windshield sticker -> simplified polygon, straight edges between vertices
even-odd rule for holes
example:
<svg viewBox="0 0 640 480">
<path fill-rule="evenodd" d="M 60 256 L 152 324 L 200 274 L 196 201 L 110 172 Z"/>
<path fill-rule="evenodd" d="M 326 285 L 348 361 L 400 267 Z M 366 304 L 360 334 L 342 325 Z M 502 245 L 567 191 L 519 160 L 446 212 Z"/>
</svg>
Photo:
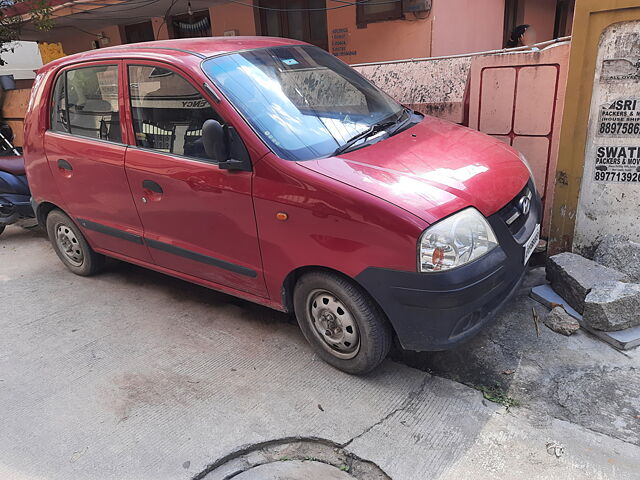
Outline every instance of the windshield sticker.
<svg viewBox="0 0 640 480">
<path fill-rule="evenodd" d="M 299 64 L 300 63 L 296 60 L 291 58 L 289 59 L 282 59 L 282 62 L 285 64 L 290 66 Z"/>
</svg>

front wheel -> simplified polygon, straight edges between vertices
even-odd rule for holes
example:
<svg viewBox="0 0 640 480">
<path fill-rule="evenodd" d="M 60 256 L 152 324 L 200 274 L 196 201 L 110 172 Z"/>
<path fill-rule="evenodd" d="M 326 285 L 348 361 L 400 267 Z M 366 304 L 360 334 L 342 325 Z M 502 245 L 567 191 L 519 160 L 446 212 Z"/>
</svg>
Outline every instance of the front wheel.
<svg viewBox="0 0 640 480">
<path fill-rule="evenodd" d="M 328 363 L 341 370 L 353 374 L 363 374 L 372 370 L 384 360 L 390 348 L 392 340 L 392 331 L 386 316 L 369 295 L 353 282 L 337 274 L 329 272 L 312 272 L 304 275 L 298 280 L 294 292 L 294 308 L 297 320 L 304 335 L 320 357 Z"/>
</svg>

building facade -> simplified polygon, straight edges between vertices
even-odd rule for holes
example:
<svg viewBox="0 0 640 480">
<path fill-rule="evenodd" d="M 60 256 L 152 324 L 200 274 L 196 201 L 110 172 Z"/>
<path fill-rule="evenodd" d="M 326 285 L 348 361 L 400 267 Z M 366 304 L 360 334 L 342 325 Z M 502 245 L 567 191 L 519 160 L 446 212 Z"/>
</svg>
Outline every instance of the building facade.
<svg viewBox="0 0 640 480">
<path fill-rule="evenodd" d="M 452 55 L 500 49 L 505 46 L 514 27 L 521 24 L 530 24 L 529 40 L 540 42 L 570 34 L 572 10 L 575 0 L 375 0 L 367 2 L 349 2 L 337 0 L 158 0 L 153 2 L 138 0 L 109 0 L 74 2 L 53 1 L 55 26 L 50 32 L 41 32 L 27 26 L 23 33 L 23 39 L 58 44 L 64 54 L 132 42 L 199 36 L 246 35 L 264 35 L 296 38 L 322 47 L 350 64 Z"/>
</svg>

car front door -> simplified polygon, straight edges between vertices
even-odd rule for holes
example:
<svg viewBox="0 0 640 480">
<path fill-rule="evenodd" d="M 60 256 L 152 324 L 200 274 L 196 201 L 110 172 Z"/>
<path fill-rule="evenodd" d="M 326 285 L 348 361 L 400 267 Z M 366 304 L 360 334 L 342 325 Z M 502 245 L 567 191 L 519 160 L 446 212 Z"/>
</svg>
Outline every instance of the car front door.
<svg viewBox="0 0 640 480">
<path fill-rule="evenodd" d="M 209 118 L 225 123 L 188 76 L 166 64 L 132 61 L 127 64 L 129 91 L 129 113 L 132 144 L 126 152 L 126 171 L 144 229 L 145 241 L 156 264 L 168 269 L 244 292 L 266 296 L 251 190 L 252 184 L 252 172 L 232 172 L 221 169 L 206 156 L 201 139 L 203 122 Z"/>
<path fill-rule="evenodd" d="M 80 226 L 94 248 L 118 255 L 152 263 L 148 248 L 143 244 L 142 227 L 128 184 L 124 166 L 126 144 L 123 140 L 120 113 L 125 101 L 122 97 L 122 61 L 105 62 L 93 62 L 67 68 L 57 74 L 50 102 L 50 128 L 46 131 L 44 144 L 48 162 L 65 205 L 65 210 Z"/>
</svg>

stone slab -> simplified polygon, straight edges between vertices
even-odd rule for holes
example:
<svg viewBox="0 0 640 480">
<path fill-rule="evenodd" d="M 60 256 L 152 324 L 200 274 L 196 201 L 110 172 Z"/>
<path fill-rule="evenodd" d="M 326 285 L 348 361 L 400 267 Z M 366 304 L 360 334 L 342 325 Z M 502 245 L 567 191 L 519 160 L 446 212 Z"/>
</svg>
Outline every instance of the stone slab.
<svg viewBox="0 0 640 480">
<path fill-rule="evenodd" d="M 589 324 L 592 328 L 608 332 L 617 331 L 640 326 L 640 284 L 613 281 L 594 286 L 585 299 L 584 321 Z"/>
<path fill-rule="evenodd" d="M 603 266 L 593 261 L 574 253 L 564 252 L 548 258 L 546 268 L 547 276 L 554 290 L 558 292 L 575 310 L 582 314 L 584 310 L 584 300 L 593 287 L 608 281 L 616 281 L 627 282 L 631 279 L 625 275 L 613 269 Z"/>
<path fill-rule="evenodd" d="M 605 332 L 593 329 L 586 325 L 581 314 L 574 309 L 548 285 L 540 285 L 532 289 L 530 297 L 549 308 L 553 308 L 553 304 L 562 304 L 567 312 L 579 321 L 581 327 L 605 342 L 620 350 L 629 350 L 640 345 L 640 327 L 634 327 L 623 330 L 612 332 Z"/>
</svg>

